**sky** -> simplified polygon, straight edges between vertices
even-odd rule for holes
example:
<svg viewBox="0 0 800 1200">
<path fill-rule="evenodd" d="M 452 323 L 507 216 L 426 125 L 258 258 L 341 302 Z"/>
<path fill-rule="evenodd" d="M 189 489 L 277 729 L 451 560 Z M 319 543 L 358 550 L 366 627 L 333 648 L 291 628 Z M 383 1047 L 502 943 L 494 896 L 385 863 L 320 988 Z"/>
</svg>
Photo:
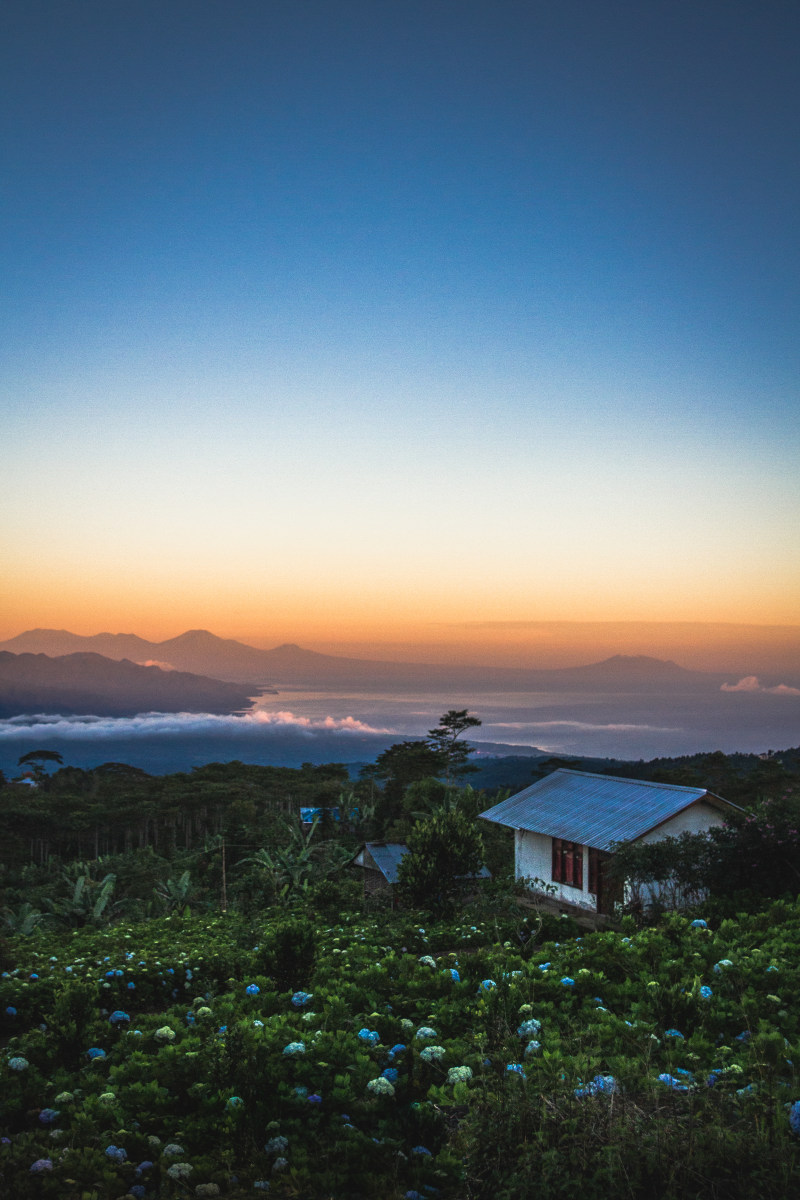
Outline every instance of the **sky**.
<svg viewBox="0 0 800 1200">
<path fill-rule="evenodd" d="M 196 626 L 251 641 L 434 642 L 446 630 L 520 628 L 523 622 L 688 622 L 800 625 L 798 160 L 800 156 L 800 7 L 784 0 L 558 0 L 335 0 L 114 0 L 7 0 L 0 10 L 0 415 L 3 467 L 0 494 L 0 637 L 38 625 L 166 638 Z"/>
</svg>

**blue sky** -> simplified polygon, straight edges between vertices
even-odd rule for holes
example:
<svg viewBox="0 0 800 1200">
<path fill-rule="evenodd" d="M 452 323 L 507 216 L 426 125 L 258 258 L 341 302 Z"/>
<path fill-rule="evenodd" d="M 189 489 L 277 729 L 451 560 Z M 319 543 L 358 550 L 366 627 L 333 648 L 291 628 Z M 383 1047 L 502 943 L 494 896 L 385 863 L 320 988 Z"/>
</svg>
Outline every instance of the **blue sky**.
<svg viewBox="0 0 800 1200">
<path fill-rule="evenodd" d="M 198 622 L 237 635 L 318 628 L 320 606 L 344 633 L 348 612 L 377 637 L 413 625 L 420 607 L 440 618 L 797 620 L 798 192 L 800 10 L 795 3 L 450 2 L 47 3 L 13 0 L 0 13 L 2 124 L 2 383 L 10 459 L 6 556 L 14 579 L 4 625 L 132 626 L 165 636 Z M 221 584 L 216 608 L 203 587 L 209 571 Z"/>
</svg>

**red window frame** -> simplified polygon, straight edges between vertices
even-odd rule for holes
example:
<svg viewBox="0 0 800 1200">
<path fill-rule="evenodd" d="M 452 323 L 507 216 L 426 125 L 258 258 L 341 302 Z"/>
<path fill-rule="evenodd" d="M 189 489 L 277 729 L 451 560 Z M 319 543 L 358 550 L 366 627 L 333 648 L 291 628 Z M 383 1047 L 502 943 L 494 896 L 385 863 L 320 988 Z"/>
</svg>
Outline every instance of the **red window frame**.
<svg viewBox="0 0 800 1200">
<path fill-rule="evenodd" d="M 551 875 L 554 882 L 562 883 L 580 890 L 583 890 L 583 848 L 581 844 L 558 838 L 552 838 L 552 866 Z"/>
</svg>

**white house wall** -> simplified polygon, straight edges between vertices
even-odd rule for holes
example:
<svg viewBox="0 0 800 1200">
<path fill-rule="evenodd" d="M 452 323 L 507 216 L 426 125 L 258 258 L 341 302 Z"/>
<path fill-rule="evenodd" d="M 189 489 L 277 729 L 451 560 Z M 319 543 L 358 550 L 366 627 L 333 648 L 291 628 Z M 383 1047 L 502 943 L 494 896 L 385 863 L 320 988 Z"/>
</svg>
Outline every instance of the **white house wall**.
<svg viewBox="0 0 800 1200">
<path fill-rule="evenodd" d="M 546 835 L 520 830 L 515 830 L 515 875 L 516 879 L 540 880 L 556 889 L 554 893 L 547 893 L 555 899 L 596 911 L 596 897 L 588 891 L 588 847 L 583 846 L 583 887 L 579 888 L 564 884 L 555 883 L 551 880 L 552 866 L 552 838 Z"/>
<path fill-rule="evenodd" d="M 656 842 L 667 837 L 676 837 L 685 832 L 692 833 L 701 833 L 713 826 L 724 825 L 724 816 L 718 809 L 703 801 L 699 801 L 685 809 L 637 840 L 644 843 Z"/>
</svg>

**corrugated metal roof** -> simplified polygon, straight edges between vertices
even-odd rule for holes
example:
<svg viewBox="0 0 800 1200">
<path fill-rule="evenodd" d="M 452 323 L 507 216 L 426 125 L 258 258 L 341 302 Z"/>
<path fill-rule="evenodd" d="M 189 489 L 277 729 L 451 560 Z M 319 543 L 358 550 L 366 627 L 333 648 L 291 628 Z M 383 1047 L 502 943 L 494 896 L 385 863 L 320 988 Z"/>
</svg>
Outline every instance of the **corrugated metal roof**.
<svg viewBox="0 0 800 1200">
<path fill-rule="evenodd" d="M 396 883 L 398 878 L 398 867 L 401 860 L 408 851 L 407 845 L 402 843 L 365 843 L 365 849 L 369 853 L 376 865 L 390 884 Z M 486 867 L 482 866 L 480 871 L 467 878 L 486 879 L 491 878 L 491 874 Z M 357 860 L 361 858 L 360 854 L 356 860 L 359 865 L 366 865 Z"/>
<path fill-rule="evenodd" d="M 377 866 L 390 884 L 397 883 L 397 872 L 400 861 L 408 851 L 407 845 L 400 843 L 366 843 L 366 848 Z"/>
<path fill-rule="evenodd" d="M 613 843 L 634 840 L 705 796 L 713 806 L 734 809 L 738 807 L 703 789 L 601 775 L 561 768 L 480 815 L 484 819 L 514 828 L 565 839 L 602 850 L 609 850 Z"/>
</svg>

